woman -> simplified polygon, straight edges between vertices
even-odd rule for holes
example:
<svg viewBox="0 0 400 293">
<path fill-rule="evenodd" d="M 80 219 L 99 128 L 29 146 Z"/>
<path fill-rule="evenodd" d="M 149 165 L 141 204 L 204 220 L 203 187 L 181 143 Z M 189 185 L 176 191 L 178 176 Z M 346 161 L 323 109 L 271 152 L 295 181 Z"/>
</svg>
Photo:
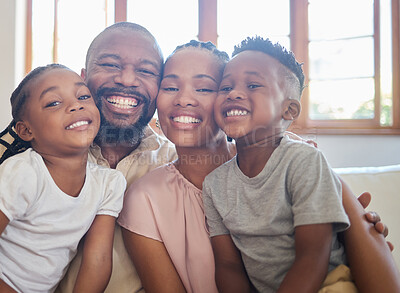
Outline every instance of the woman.
<svg viewBox="0 0 400 293">
<path fill-rule="evenodd" d="M 202 183 L 207 174 L 234 156 L 235 149 L 215 123 L 213 116 L 213 107 L 224 66 L 228 59 L 227 54 L 219 51 L 210 43 L 192 42 L 178 47 L 166 61 L 157 104 L 159 119 L 163 132 L 176 146 L 178 159 L 145 175 L 129 188 L 126 194 L 123 210 L 118 221 L 122 227 L 125 245 L 135 265 L 146 292 L 218 292 L 214 280 L 214 262 L 211 245 L 208 236 L 201 195 Z M 363 210 L 357 202 L 350 201 L 354 195 L 344 186 L 343 195 L 345 207 L 350 216 L 350 220 L 365 226 L 373 226 L 363 219 Z M 356 267 L 364 265 L 365 257 L 352 248 L 359 247 L 360 243 L 367 240 L 364 226 L 362 232 L 352 232 L 350 245 Z M 382 237 L 373 232 L 378 240 L 377 246 L 385 256 L 390 255 Z M 386 275 L 383 271 L 373 272 Z M 358 277 L 366 276 L 365 271 Z"/>
</svg>

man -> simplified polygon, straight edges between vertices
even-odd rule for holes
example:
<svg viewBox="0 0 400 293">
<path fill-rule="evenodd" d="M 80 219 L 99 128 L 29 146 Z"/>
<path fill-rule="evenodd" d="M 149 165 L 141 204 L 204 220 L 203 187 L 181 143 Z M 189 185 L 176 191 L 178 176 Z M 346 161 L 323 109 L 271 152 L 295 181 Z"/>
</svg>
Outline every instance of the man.
<svg viewBox="0 0 400 293">
<path fill-rule="evenodd" d="M 96 102 L 101 114 L 101 124 L 99 132 L 90 151 L 89 159 L 100 165 L 116 169 L 122 172 L 127 180 L 128 186 L 147 172 L 174 159 L 175 155 L 175 149 L 167 140 L 155 134 L 148 125 L 155 111 L 155 103 L 162 73 L 163 59 L 161 51 L 155 39 L 145 28 L 133 23 L 117 23 L 107 28 L 94 39 L 87 52 L 85 68 L 81 73 L 89 88 Z M 143 290 L 139 279 L 124 246 L 119 225 L 115 229 L 113 263 L 113 272 L 106 292 L 139 292 Z M 60 285 L 57 292 L 72 292 L 81 259 L 81 250 L 71 265 L 66 276 Z"/>
</svg>

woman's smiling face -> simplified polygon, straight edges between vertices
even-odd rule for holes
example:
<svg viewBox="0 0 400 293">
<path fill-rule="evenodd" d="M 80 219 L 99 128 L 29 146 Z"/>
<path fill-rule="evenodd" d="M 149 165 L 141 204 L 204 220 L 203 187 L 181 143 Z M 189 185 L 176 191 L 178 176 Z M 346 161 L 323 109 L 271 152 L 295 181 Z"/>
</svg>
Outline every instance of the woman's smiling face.
<svg viewBox="0 0 400 293">
<path fill-rule="evenodd" d="M 193 47 L 189 47 L 180 50 L 167 60 L 164 70 L 164 73 L 157 99 L 157 107 L 158 115 L 161 127 L 165 135 L 178 147 L 201 147 L 211 143 L 215 142 L 217 135 L 222 133 L 214 121 L 214 105 L 217 95 L 222 72 L 222 64 L 213 53 L 207 50 Z"/>
</svg>

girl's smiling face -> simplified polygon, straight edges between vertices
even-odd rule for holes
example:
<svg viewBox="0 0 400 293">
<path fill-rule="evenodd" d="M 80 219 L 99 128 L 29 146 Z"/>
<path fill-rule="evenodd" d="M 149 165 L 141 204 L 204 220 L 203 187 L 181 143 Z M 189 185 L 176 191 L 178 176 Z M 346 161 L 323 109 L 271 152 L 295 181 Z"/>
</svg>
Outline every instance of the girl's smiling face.
<svg viewBox="0 0 400 293">
<path fill-rule="evenodd" d="M 179 147 L 200 147 L 215 142 L 217 135 L 223 135 L 214 120 L 214 103 L 216 99 L 222 72 L 222 64 L 213 53 L 205 49 L 192 47 L 188 47 L 178 51 L 171 57 L 167 61 L 164 69 L 164 73 L 157 99 L 157 108 L 160 124 L 163 131 L 169 140 Z"/>
<path fill-rule="evenodd" d="M 32 147 L 39 153 L 55 155 L 66 155 L 75 153 L 86 152 L 96 135 L 99 128 L 100 120 L 99 112 L 89 90 L 79 75 L 68 69 L 49 69 L 33 80 L 28 86 L 29 96 L 22 117 L 22 121 L 18 121 L 16 127 L 17 131 L 24 140 L 31 141 Z"/>
</svg>

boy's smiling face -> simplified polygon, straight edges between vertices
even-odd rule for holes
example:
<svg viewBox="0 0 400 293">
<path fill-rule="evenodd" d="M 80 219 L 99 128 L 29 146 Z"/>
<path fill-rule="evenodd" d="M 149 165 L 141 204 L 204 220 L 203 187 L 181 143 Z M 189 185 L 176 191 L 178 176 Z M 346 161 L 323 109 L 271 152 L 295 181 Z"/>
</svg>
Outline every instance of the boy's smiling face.
<svg viewBox="0 0 400 293">
<path fill-rule="evenodd" d="M 280 62 L 263 52 L 247 50 L 242 52 L 237 55 L 226 65 L 215 106 L 215 120 L 228 136 L 233 138 L 238 142 L 245 138 L 247 143 L 255 143 L 269 137 L 273 137 L 279 135 L 285 130 L 283 116 L 287 107 L 285 102 L 291 96 L 287 84 L 284 73 L 287 69 Z"/>
</svg>

